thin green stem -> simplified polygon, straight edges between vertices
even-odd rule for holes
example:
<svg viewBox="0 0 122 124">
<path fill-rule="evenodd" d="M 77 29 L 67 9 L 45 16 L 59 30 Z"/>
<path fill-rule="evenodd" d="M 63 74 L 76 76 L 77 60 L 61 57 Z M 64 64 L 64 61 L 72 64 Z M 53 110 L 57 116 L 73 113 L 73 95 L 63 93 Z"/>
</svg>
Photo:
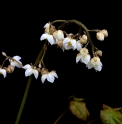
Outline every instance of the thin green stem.
<svg viewBox="0 0 122 124">
<path fill-rule="evenodd" d="M 97 32 L 101 30 L 98 29 L 95 29 L 91 30 L 87 30 L 90 32 Z"/>
<path fill-rule="evenodd" d="M 66 20 L 64 23 L 60 25 L 57 29 L 61 29 L 65 27 L 63 26 L 66 26 L 66 24 L 68 24 Z"/>
<path fill-rule="evenodd" d="M 8 60 L 8 58 L 6 58 L 3 62 L 1 66 L 1 68 L 2 68 L 6 60 Z"/>
<path fill-rule="evenodd" d="M 44 50 L 43 54 L 41 58 L 41 61 L 43 61 L 47 48 L 46 44 L 45 46 L 44 44 Z"/>
<path fill-rule="evenodd" d="M 93 120 L 92 121 L 87 123 L 88 124 L 90 124 L 94 122 L 100 118 L 97 118 Z"/>
<path fill-rule="evenodd" d="M 46 54 L 47 46 L 45 44 L 44 49 L 44 51 L 42 57 L 40 61 L 44 67 L 45 69 L 46 67 L 43 61 L 45 54 Z"/>
<path fill-rule="evenodd" d="M 77 37 L 81 34 L 78 33 L 71 38 L 73 38 Z"/>
<path fill-rule="evenodd" d="M 57 22 L 67 22 L 67 20 L 54 20 L 56 21 L 52 21 L 50 24 L 52 25 Z"/>
<path fill-rule="evenodd" d="M 42 56 L 44 49 L 44 47 L 42 47 L 41 52 L 40 50 L 39 56 Z M 37 65 L 40 61 L 39 62 L 37 57 L 35 64 L 34 65 L 34 66 L 38 66 Z"/>
<path fill-rule="evenodd" d="M 57 123 L 67 111 L 66 109 L 58 118 L 54 123 L 54 124 L 58 124 Z"/>
<path fill-rule="evenodd" d="M 29 90 L 32 79 L 32 75 L 31 75 L 28 80 L 25 91 L 22 101 L 20 107 L 18 114 L 16 119 L 15 124 L 19 124 L 20 119 L 22 114 L 23 109 L 26 101 Z M 45 43 L 40 52 L 41 53 L 39 53 L 37 58 L 35 62 L 36 64 L 40 59 L 42 54 L 42 50 L 45 45 Z"/>
<path fill-rule="evenodd" d="M 23 109 L 25 104 L 28 93 L 31 82 L 32 78 L 32 75 L 31 75 L 28 80 L 25 91 L 22 101 L 20 107 L 18 114 L 16 119 L 15 124 L 19 124 L 19 123 Z"/>
</svg>

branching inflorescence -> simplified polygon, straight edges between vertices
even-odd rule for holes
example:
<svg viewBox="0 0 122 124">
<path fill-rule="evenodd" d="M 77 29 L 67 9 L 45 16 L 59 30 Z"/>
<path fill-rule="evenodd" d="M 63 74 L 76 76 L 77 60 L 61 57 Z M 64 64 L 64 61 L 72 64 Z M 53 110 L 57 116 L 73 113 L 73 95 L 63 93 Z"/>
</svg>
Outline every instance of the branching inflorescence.
<svg viewBox="0 0 122 124">
<path fill-rule="evenodd" d="M 96 37 L 99 41 L 103 41 L 108 35 L 107 29 L 106 31 L 105 29 L 101 30 L 96 29 L 94 30 L 88 30 L 86 26 L 82 23 L 76 20 L 55 20 L 55 21 L 47 23 L 44 26 L 44 32 L 41 36 L 40 39 L 43 43 L 43 40 L 45 40 L 44 44 L 40 51 L 34 64 L 27 64 L 23 66 L 22 62 L 20 61 L 21 59 L 21 57 L 17 55 L 12 57 L 8 56 L 5 52 L 2 52 L 2 55 L 6 57 L 2 64 L 0 66 L 0 74 L 2 74 L 4 78 L 7 76 L 7 73 L 13 73 L 15 68 L 16 67 L 21 68 L 25 70 L 25 74 L 26 78 L 28 75 L 29 77 L 25 91 L 20 107 L 15 123 L 16 124 L 18 124 L 24 107 L 29 89 L 32 79 L 32 74 L 34 75 L 37 80 L 38 77 L 40 73 L 41 75 L 41 82 L 44 83 L 46 79 L 50 82 L 53 83 L 56 77 L 57 79 L 58 77 L 58 76 L 54 70 L 50 71 L 49 72 L 45 65 L 43 60 L 47 49 L 48 44 L 49 45 L 57 45 L 57 47 L 62 49 L 63 53 L 65 50 L 69 50 L 72 49 L 73 51 L 77 49 L 78 53 L 76 56 L 76 63 L 80 62 L 85 64 L 88 69 L 94 68 L 97 71 L 101 71 L 103 66 L 100 60 L 100 56 L 102 56 L 102 51 L 95 47 L 92 41 L 90 36 L 90 32 L 94 32 L 96 33 Z M 76 34 L 72 34 L 72 33 L 69 34 L 65 31 L 61 30 L 63 26 L 73 23 L 74 23 L 84 30 L 82 35 L 81 32 L 81 31 Z M 62 25 L 57 28 L 55 28 L 54 24 L 59 22 L 59 23 L 63 23 Z M 9 67 L 4 67 L 4 63 L 7 61 L 11 62 L 9 63 L 11 64 L 7 66 Z M 91 53 L 93 54 L 90 54 L 90 50 L 88 50 L 88 46 L 90 43 L 91 49 Z M 72 112 L 75 114 L 77 113 Z M 84 103 L 83 106 L 84 108 Z M 72 111 L 72 106 L 71 109 Z"/>
<path fill-rule="evenodd" d="M 27 64 L 23 66 L 21 60 L 20 62 L 21 57 L 19 56 L 15 56 L 13 57 L 7 56 L 5 52 L 2 52 L 2 54 L 6 57 L 1 66 L 0 67 L 0 73 L 3 74 L 4 78 L 6 77 L 7 73 L 13 73 L 15 67 L 25 69 L 25 75 L 26 77 L 32 75 L 30 74 L 34 74 L 35 78 L 37 79 L 40 73 L 42 75 L 41 78 L 42 83 L 44 83 L 45 79 L 52 83 L 54 82 L 55 78 L 59 78 L 54 70 L 50 72 L 48 70 L 45 65 L 43 61 L 47 48 L 48 45 L 57 45 L 57 47 L 61 48 L 63 51 L 73 49 L 71 50 L 76 50 L 79 52 L 76 56 L 76 63 L 80 62 L 85 64 L 88 69 L 94 68 L 97 71 L 101 71 L 103 66 L 100 60 L 100 56 L 102 56 L 102 51 L 95 47 L 92 41 L 90 36 L 90 32 L 96 32 L 96 38 L 101 41 L 103 41 L 108 35 L 108 33 L 106 29 L 101 30 L 95 29 L 97 30 L 88 30 L 85 25 L 80 22 L 76 20 L 67 20 L 69 21 L 63 20 L 55 20 L 55 21 L 47 23 L 44 25 L 45 31 L 44 29 L 44 34 L 41 35 L 40 39 L 41 41 L 46 40 L 40 52 L 40 58 L 34 65 L 30 64 Z M 75 35 L 71 33 L 69 35 L 67 32 L 60 29 L 61 27 L 68 23 L 74 23 L 80 26 L 80 27 L 84 29 L 84 34 L 77 33 Z M 54 23 L 56 23 L 57 22 L 63 22 L 63 24 L 57 29 L 55 28 Z M 6 60 L 9 60 L 10 64 L 8 67 L 3 67 Z M 92 55 L 89 54 L 89 51 L 87 47 L 90 43 L 92 51 Z"/>
</svg>

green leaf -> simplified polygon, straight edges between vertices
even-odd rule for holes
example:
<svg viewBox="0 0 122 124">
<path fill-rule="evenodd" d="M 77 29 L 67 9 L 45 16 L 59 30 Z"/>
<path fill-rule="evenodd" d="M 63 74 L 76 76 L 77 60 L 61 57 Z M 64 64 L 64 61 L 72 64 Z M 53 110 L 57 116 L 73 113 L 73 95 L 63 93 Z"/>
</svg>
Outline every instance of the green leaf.
<svg viewBox="0 0 122 124">
<path fill-rule="evenodd" d="M 105 107 L 104 110 L 101 110 L 100 115 L 101 121 L 102 119 L 103 124 L 122 124 L 122 114 L 118 111 L 117 111 L 114 109 L 109 107 Z M 106 109 L 105 110 L 105 108 L 106 108 Z"/>
<path fill-rule="evenodd" d="M 80 101 L 78 102 L 83 101 L 84 101 L 84 98 L 78 98 L 74 97 L 74 101 Z"/>
<path fill-rule="evenodd" d="M 89 113 L 86 107 L 86 104 L 83 102 L 77 101 L 78 99 L 71 101 L 69 105 L 69 108 L 72 113 L 73 114 L 78 118 L 84 121 L 87 121 L 89 117 Z M 80 100 L 81 100 L 81 99 L 80 98 Z"/>
</svg>

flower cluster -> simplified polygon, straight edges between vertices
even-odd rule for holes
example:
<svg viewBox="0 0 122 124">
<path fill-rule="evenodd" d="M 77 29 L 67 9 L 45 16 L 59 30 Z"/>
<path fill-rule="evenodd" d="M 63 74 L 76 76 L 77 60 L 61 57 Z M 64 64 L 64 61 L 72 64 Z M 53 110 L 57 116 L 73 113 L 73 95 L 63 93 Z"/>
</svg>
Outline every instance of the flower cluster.
<svg viewBox="0 0 122 124">
<path fill-rule="evenodd" d="M 7 53 L 2 52 L 2 53 L 6 58 L 4 62 L 7 60 L 9 60 L 10 64 L 8 67 L 4 67 L 0 66 L 0 74 L 3 74 L 4 78 L 7 76 L 7 73 L 13 73 L 13 72 L 15 68 L 16 67 L 21 68 L 25 70 L 25 75 L 26 77 L 32 75 L 33 73 L 36 79 L 37 79 L 39 75 L 40 72 L 41 76 L 42 74 L 41 79 L 42 82 L 43 84 L 46 78 L 49 82 L 53 83 L 55 78 L 59 78 L 58 77 L 55 71 L 52 71 L 50 72 L 46 69 L 42 67 L 41 63 L 39 63 L 38 67 L 31 65 L 33 64 L 29 65 L 31 64 L 25 64 L 27 65 L 23 66 L 21 60 L 20 62 L 21 58 L 22 57 L 18 56 L 10 57 L 5 54 Z"/>
<path fill-rule="evenodd" d="M 81 35 L 81 33 L 78 33 L 75 35 L 71 33 L 69 34 L 62 30 L 57 30 L 54 25 L 53 25 L 50 23 L 46 23 L 44 26 L 44 33 L 41 35 L 40 40 L 47 40 L 49 43 L 45 46 L 49 45 L 49 44 L 53 45 L 57 45 L 57 47 L 60 47 L 63 51 L 72 49 L 73 51 L 76 50 L 79 52 L 76 56 L 76 63 L 80 62 L 85 64 L 88 69 L 94 68 L 97 71 L 101 71 L 103 66 L 100 60 L 100 56 L 102 56 L 102 51 L 95 47 L 90 38 L 90 36 L 89 32 L 91 31 L 95 31 L 96 33 L 96 38 L 101 41 L 103 41 L 108 35 L 108 34 L 107 30 L 103 29 L 104 30 L 87 30 L 87 28 L 85 28 L 85 32 Z M 53 71 L 49 72 L 47 68 L 46 68 L 44 64 L 43 59 L 45 55 L 45 50 L 48 48 L 46 46 L 41 57 L 40 60 L 33 65 L 31 64 L 27 64 L 23 66 L 21 60 L 20 62 L 21 58 L 20 56 L 15 56 L 13 57 L 7 56 L 5 52 L 2 52 L 3 56 L 7 57 L 6 58 L 0 67 L 0 74 L 3 74 L 4 79 L 8 73 L 13 73 L 15 67 L 21 68 L 25 70 L 25 75 L 26 77 L 32 75 L 32 73 L 35 77 L 37 79 L 40 73 L 42 75 L 41 78 L 42 84 L 46 80 L 52 83 L 54 82 L 55 78 L 59 78 L 58 77 L 55 71 Z M 92 52 L 93 56 L 91 57 L 90 53 L 87 47 L 90 42 L 92 48 Z M 72 22 L 77 22 L 75 23 L 84 28 L 83 24 L 75 20 L 69 20 Z M 10 63 L 11 64 L 7 67 L 3 67 L 4 63 L 8 60 Z"/>
<path fill-rule="evenodd" d="M 102 51 L 101 51 L 96 48 L 96 50 L 93 54 L 93 55 L 92 59 L 90 53 L 89 55 L 89 50 L 87 48 L 89 41 L 88 42 L 88 37 L 85 32 L 83 35 L 77 34 L 78 35 L 68 34 L 64 31 L 60 30 L 56 30 L 54 26 L 50 23 L 46 23 L 44 27 L 45 29 L 44 33 L 40 38 L 41 41 L 47 39 L 48 41 L 51 45 L 55 45 L 55 44 L 59 47 L 64 51 L 64 50 L 68 50 L 71 49 L 79 51 L 79 52 L 76 56 L 76 63 L 80 62 L 79 61 L 87 65 L 85 66 L 89 69 L 93 68 L 97 71 L 101 71 L 103 65 L 102 64 L 99 57 L 102 56 Z M 98 32 L 96 34 L 96 38 L 101 41 L 103 41 L 106 36 L 107 38 L 108 34 L 107 30 L 103 29 L 104 30 L 91 30 L 94 31 Z"/>
</svg>

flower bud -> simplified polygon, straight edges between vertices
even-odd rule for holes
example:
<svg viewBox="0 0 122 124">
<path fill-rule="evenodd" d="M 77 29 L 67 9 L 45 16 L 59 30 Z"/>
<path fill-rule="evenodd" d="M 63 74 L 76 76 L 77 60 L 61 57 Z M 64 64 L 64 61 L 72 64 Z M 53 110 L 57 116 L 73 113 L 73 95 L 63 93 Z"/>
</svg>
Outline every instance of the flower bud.
<svg viewBox="0 0 122 124">
<path fill-rule="evenodd" d="M 107 30 L 103 29 L 101 32 L 103 33 L 104 37 L 108 37 L 108 33 Z"/>
<path fill-rule="evenodd" d="M 85 48 L 81 48 L 80 53 L 84 56 L 86 56 L 88 53 L 88 49 L 84 47 Z"/>
<path fill-rule="evenodd" d="M 58 47 L 61 47 L 63 45 L 63 41 L 62 40 L 58 40 L 57 43 Z"/>
<path fill-rule="evenodd" d="M 53 37 L 56 39 L 60 40 L 64 39 L 64 35 L 62 30 L 57 30 L 59 31 L 55 31 L 53 34 Z"/>
<path fill-rule="evenodd" d="M 86 44 L 87 42 L 87 35 L 84 34 L 81 38 L 80 36 L 80 43 L 82 44 Z"/>
<path fill-rule="evenodd" d="M 99 33 L 98 31 L 96 35 L 98 40 L 103 41 L 104 39 L 104 34 L 100 31 Z"/>
<path fill-rule="evenodd" d="M 14 66 L 10 65 L 6 68 L 7 73 L 13 73 L 14 69 Z"/>
<path fill-rule="evenodd" d="M 41 74 L 47 74 L 48 72 L 48 70 L 47 70 L 43 68 L 42 67 Z"/>
<path fill-rule="evenodd" d="M 4 56 L 7 56 L 5 52 L 2 52 L 3 57 Z"/>
<path fill-rule="evenodd" d="M 93 57 L 91 60 L 91 64 L 95 66 L 99 64 L 100 62 L 100 58 L 98 57 Z"/>
<path fill-rule="evenodd" d="M 97 50 L 95 53 L 96 56 L 102 56 L 102 51 L 101 50 Z"/>
</svg>

